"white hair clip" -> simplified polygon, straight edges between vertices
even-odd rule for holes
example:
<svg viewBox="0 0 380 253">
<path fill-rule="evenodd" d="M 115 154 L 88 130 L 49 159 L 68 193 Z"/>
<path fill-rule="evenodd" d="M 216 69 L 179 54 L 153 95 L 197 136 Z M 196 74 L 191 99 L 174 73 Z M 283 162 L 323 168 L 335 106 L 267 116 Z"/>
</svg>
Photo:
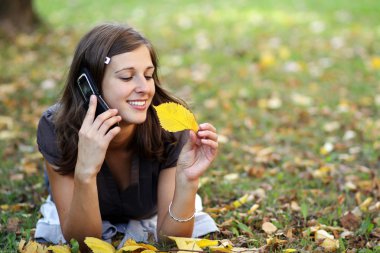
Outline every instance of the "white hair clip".
<svg viewBox="0 0 380 253">
<path fill-rule="evenodd" d="M 105 61 L 104 62 L 105 64 L 109 64 L 111 59 L 109 58 L 111 57 L 105 57 Z"/>
</svg>

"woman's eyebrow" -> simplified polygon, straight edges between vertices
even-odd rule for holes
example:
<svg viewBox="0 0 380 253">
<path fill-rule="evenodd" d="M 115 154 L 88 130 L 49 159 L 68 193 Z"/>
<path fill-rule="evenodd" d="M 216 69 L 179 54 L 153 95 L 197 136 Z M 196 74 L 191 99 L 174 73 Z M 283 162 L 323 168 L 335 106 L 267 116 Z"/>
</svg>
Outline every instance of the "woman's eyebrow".
<svg viewBox="0 0 380 253">
<path fill-rule="evenodd" d="M 124 70 L 128 70 L 133 71 L 136 69 L 133 67 L 126 67 L 124 68 L 123 68 L 114 72 L 115 74 Z M 146 69 L 146 70 L 155 69 L 155 67 L 153 66 L 148 66 Z"/>
</svg>

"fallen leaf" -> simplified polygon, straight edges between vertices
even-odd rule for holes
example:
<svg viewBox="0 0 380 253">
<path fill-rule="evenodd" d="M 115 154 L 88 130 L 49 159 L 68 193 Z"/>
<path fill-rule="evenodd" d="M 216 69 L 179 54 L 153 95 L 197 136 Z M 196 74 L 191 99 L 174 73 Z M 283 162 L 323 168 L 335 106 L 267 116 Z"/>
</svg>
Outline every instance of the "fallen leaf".
<svg viewBox="0 0 380 253">
<path fill-rule="evenodd" d="M 248 214 L 251 214 L 256 211 L 259 207 L 259 205 L 258 204 L 254 204 L 254 206 L 253 204 L 249 210 L 248 209 Z"/>
<path fill-rule="evenodd" d="M 369 197 L 367 199 L 362 202 L 359 206 L 360 209 L 365 212 L 366 211 L 368 210 L 368 206 L 370 205 L 373 200 L 373 198 Z"/>
<path fill-rule="evenodd" d="M 375 70 L 380 69 L 380 57 L 376 56 L 375 56 L 371 58 L 370 61 L 370 67 Z"/>
<path fill-rule="evenodd" d="M 71 253 L 71 249 L 66 245 L 52 245 L 47 248 L 47 250 L 51 250 L 54 253 Z"/>
<path fill-rule="evenodd" d="M 19 231 L 20 219 L 16 217 L 12 217 L 8 219 L 7 226 L 7 230 L 8 232 L 12 232 L 15 233 Z"/>
<path fill-rule="evenodd" d="M 334 239 L 334 236 L 328 233 L 327 231 L 323 230 L 319 230 L 315 232 L 315 239 L 316 241 L 328 238 L 330 239 Z"/>
<path fill-rule="evenodd" d="M 246 194 L 244 195 L 237 200 L 233 202 L 232 201 L 231 207 L 236 208 L 238 208 L 247 202 L 249 196 L 250 195 Z"/>
<path fill-rule="evenodd" d="M 123 253 L 125 251 L 129 252 L 133 252 L 139 249 L 145 249 L 141 246 L 135 245 L 126 245 L 128 246 L 124 246 L 118 250 L 117 251 L 116 253 Z"/>
<path fill-rule="evenodd" d="M 319 245 L 322 247 L 327 251 L 325 252 L 335 252 L 339 247 L 339 241 L 334 239 L 329 238 L 325 238 L 327 239 L 324 239 L 322 243 Z"/>
<path fill-rule="evenodd" d="M 196 243 L 196 239 L 192 238 L 180 237 L 169 236 L 168 238 L 169 238 L 175 241 L 177 246 L 180 251 L 178 251 L 178 253 L 186 253 L 186 251 L 202 251 L 202 250 Z M 182 250 L 187 250 L 185 251 L 181 251 Z"/>
<path fill-rule="evenodd" d="M 296 201 L 292 201 L 290 207 L 291 205 L 291 209 L 294 211 L 298 212 L 302 209 L 301 208 Z"/>
<path fill-rule="evenodd" d="M 361 222 L 359 217 L 355 216 L 352 212 L 349 212 L 343 216 L 340 220 L 341 223 L 343 227 L 349 230 L 353 231 L 359 227 Z"/>
<path fill-rule="evenodd" d="M 92 253 L 113 253 L 115 252 L 115 248 L 109 243 L 101 240 L 97 238 L 91 237 L 86 237 L 84 241 L 87 246 L 94 252 Z"/>
<path fill-rule="evenodd" d="M 275 237 L 271 237 L 267 239 L 266 238 L 267 245 L 280 245 L 285 244 L 289 241 L 285 240 L 282 240 Z"/>
<path fill-rule="evenodd" d="M 290 249 L 292 248 L 283 250 L 284 253 L 288 253 L 297 252 L 297 250 L 295 249 Z"/>
<path fill-rule="evenodd" d="M 124 244 L 123 247 L 128 246 L 139 246 L 148 250 L 157 251 L 157 248 L 151 245 L 143 243 L 138 243 L 132 239 L 128 239 Z"/>
<path fill-rule="evenodd" d="M 173 102 L 165 103 L 153 107 L 157 113 L 161 126 L 167 131 L 171 132 L 175 132 L 184 130 L 188 129 L 192 130 L 197 133 L 198 129 L 198 125 L 193 114 L 187 109 L 181 105 Z"/>
<path fill-rule="evenodd" d="M 277 232 L 277 227 L 273 224 L 270 222 L 264 222 L 262 225 L 262 227 L 263 231 L 267 234 L 273 234 L 276 230 Z"/>
<path fill-rule="evenodd" d="M 213 246 L 215 246 L 219 245 L 219 241 L 217 240 L 201 239 L 199 240 L 197 240 L 196 243 L 199 247 L 203 248 Z"/>
</svg>

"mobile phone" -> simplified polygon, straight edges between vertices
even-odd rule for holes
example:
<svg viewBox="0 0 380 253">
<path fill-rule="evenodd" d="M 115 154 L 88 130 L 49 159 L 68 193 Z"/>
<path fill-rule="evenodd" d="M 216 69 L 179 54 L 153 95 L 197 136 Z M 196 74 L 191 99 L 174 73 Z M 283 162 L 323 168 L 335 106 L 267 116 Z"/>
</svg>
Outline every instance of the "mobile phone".
<svg viewBox="0 0 380 253">
<path fill-rule="evenodd" d="M 104 112 L 110 109 L 109 108 L 109 107 L 100 94 L 90 73 L 87 68 L 81 68 L 79 76 L 77 80 L 77 84 L 81 95 L 84 101 L 84 105 L 86 110 L 88 109 L 91 95 L 95 95 L 97 98 L 97 106 L 96 110 L 95 117 Z M 118 125 L 118 124 L 113 125 L 111 128 Z"/>
</svg>

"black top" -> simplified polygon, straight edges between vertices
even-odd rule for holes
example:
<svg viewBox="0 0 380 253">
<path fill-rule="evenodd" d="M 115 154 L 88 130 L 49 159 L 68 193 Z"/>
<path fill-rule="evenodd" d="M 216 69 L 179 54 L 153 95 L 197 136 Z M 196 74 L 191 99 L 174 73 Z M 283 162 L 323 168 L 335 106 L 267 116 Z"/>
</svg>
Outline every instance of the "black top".
<svg viewBox="0 0 380 253">
<path fill-rule="evenodd" d="M 179 154 L 186 140 L 186 136 L 185 132 L 175 133 L 175 135 L 178 141 L 173 144 L 168 143 L 164 145 L 167 156 L 166 161 L 161 163 L 155 160 L 150 160 L 142 158 L 135 154 L 132 159 L 131 174 L 131 183 L 125 190 L 120 191 L 106 162 L 104 162 L 97 176 L 97 182 L 99 203 L 102 220 L 107 220 L 114 223 L 126 222 L 130 219 L 140 219 L 149 217 L 157 212 L 157 195 L 158 177 L 161 170 L 176 166 Z M 59 162 L 60 153 L 56 141 L 55 126 L 54 128 L 53 117 L 58 108 L 57 103 L 44 112 L 39 122 L 37 133 L 37 141 L 39 149 L 43 156 L 50 164 L 55 165 Z"/>
</svg>

